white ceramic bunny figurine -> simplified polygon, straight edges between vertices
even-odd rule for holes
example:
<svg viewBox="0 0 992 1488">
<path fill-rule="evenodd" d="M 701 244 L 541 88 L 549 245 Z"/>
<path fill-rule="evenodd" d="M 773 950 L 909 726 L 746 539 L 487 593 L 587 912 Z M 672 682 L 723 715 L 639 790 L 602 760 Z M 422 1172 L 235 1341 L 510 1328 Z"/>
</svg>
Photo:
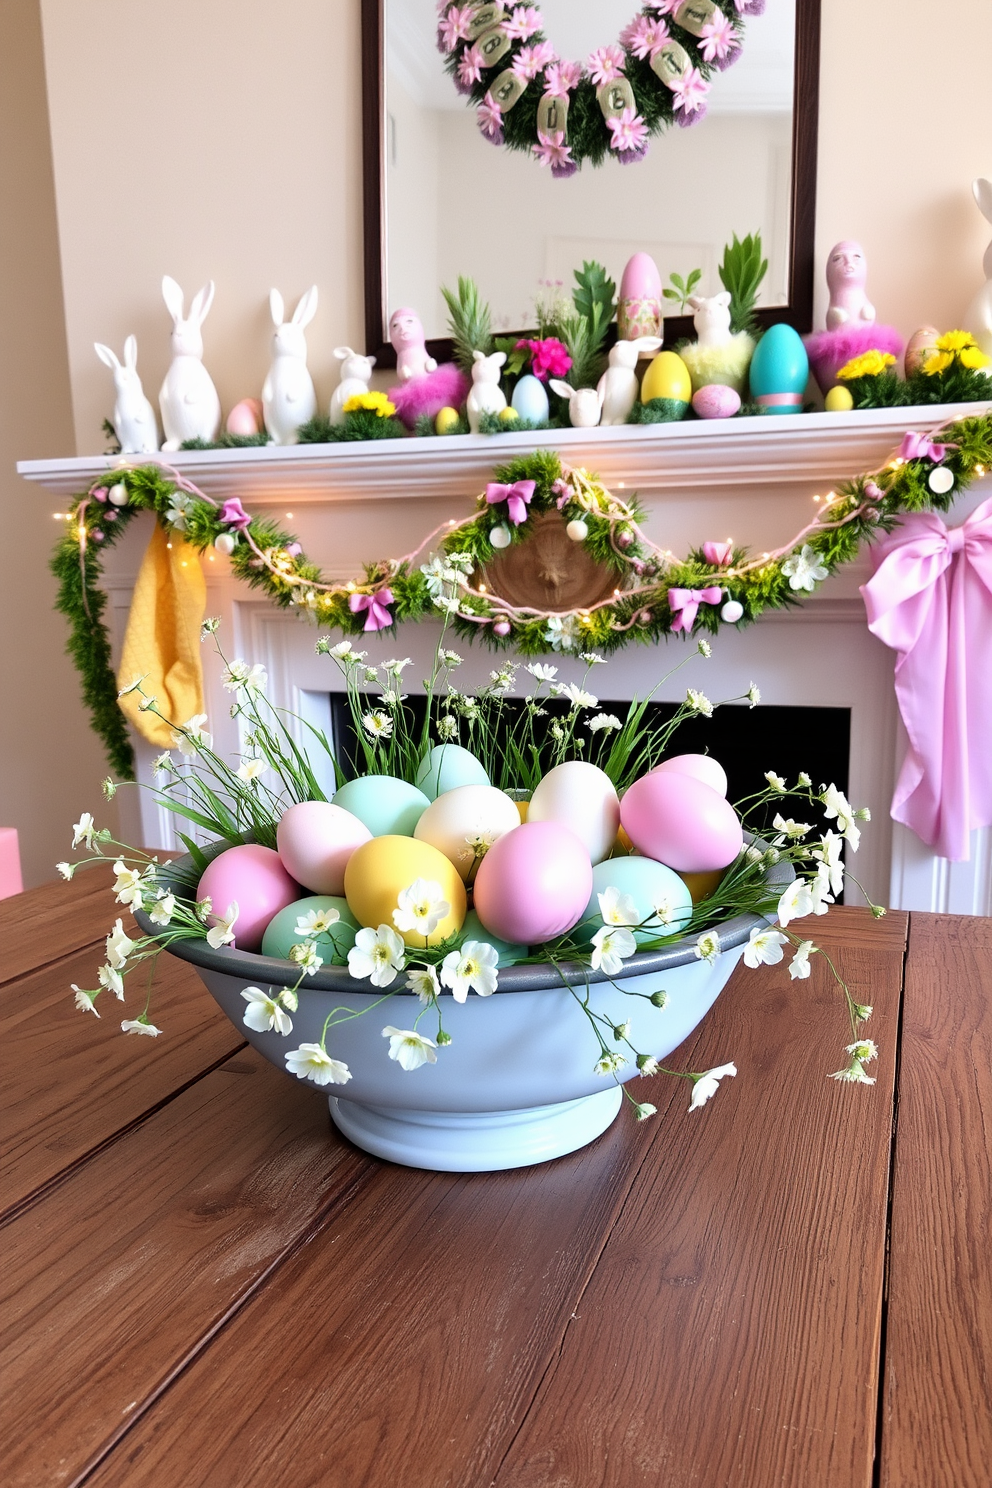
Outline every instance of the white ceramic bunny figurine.
<svg viewBox="0 0 992 1488">
<path fill-rule="evenodd" d="M 992 240 L 984 255 L 983 266 L 987 281 L 970 305 L 963 320 L 963 328 L 971 332 L 982 351 L 992 357 Z M 979 177 L 973 183 L 973 193 L 977 204 L 984 217 L 992 224 L 992 181 Z"/>
<path fill-rule="evenodd" d="M 135 335 L 129 335 L 125 341 L 123 366 L 111 348 L 101 343 L 94 343 L 95 351 L 102 362 L 113 370 L 116 395 L 113 423 L 122 454 L 155 452 L 159 448 L 157 424 L 154 409 L 145 395 L 137 371 L 137 344 Z"/>
<path fill-rule="evenodd" d="M 697 345 L 701 347 L 716 347 L 728 344 L 731 340 L 731 314 L 730 310 L 731 296 L 730 291 L 724 291 L 712 297 L 690 296 L 687 302 L 694 312 L 693 322 L 697 337 Z"/>
<path fill-rule="evenodd" d="M 307 349 L 304 330 L 314 317 L 317 307 L 318 291 L 315 284 L 300 299 L 289 322 L 284 321 L 284 301 L 278 289 L 270 290 L 270 309 L 274 328 L 272 361 L 262 389 L 262 401 L 266 428 L 274 445 L 287 445 L 297 443 L 299 427 L 314 417 L 317 409 L 317 400 L 313 382 L 307 368 Z"/>
<path fill-rule="evenodd" d="M 662 344 L 660 337 L 646 336 L 631 340 L 619 340 L 609 352 L 609 364 L 599 381 L 597 390 L 602 396 L 602 416 L 600 421 L 603 426 L 622 425 L 626 422 L 637 398 L 638 390 L 636 367 L 639 355 L 658 352 Z"/>
<path fill-rule="evenodd" d="M 159 401 L 165 435 L 164 451 L 176 451 L 184 441 L 197 438 L 210 443 L 216 438 L 221 417 L 220 401 L 215 387 L 202 361 L 203 347 L 201 327 L 210 309 L 214 295 L 214 281 L 202 287 L 193 298 L 188 319 L 184 317 L 184 300 L 182 288 L 170 276 L 164 276 L 162 283 L 163 298 L 173 320 L 171 344 L 173 358 L 159 394 Z"/>
<path fill-rule="evenodd" d="M 331 400 L 329 414 L 330 422 L 336 426 L 344 423 L 344 405 L 350 398 L 369 392 L 369 383 L 376 360 L 376 356 L 363 356 L 346 346 L 335 349 L 334 356 L 342 362 L 339 385 L 335 389 Z"/>
<path fill-rule="evenodd" d="M 477 349 L 473 354 L 472 387 L 468 395 L 466 409 L 470 429 L 473 434 L 479 434 L 480 419 L 483 414 L 498 415 L 507 405 L 505 396 L 499 385 L 500 371 L 506 360 L 505 352 L 498 352 L 487 356 Z"/>
<path fill-rule="evenodd" d="M 573 427 L 586 428 L 596 427 L 600 422 L 604 404 L 605 389 L 603 378 L 597 388 L 587 388 L 576 389 L 561 380 L 550 379 L 550 387 L 560 396 L 568 400 L 570 422 Z"/>
</svg>

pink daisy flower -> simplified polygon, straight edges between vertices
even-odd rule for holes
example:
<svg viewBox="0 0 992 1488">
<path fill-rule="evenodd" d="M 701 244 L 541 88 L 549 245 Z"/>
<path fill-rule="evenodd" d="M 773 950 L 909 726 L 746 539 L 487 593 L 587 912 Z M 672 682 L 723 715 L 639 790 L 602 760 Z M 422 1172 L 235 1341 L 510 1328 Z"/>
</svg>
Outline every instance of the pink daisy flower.
<svg viewBox="0 0 992 1488">
<path fill-rule="evenodd" d="M 522 49 L 513 60 L 511 68 L 515 75 L 527 81 L 531 80 L 548 65 L 556 59 L 553 45 L 547 40 Z"/>
<path fill-rule="evenodd" d="M 533 147 L 533 153 L 542 165 L 552 166 L 552 170 L 572 164 L 571 149 L 565 142 L 564 132 L 558 131 L 549 134 L 539 131 L 538 144 Z M 536 356 L 535 358 L 535 375 L 541 378 L 542 374 L 536 370 Z M 533 351 L 537 343 L 528 343 Z"/>
<path fill-rule="evenodd" d="M 460 40 L 467 40 L 472 16 L 472 7 L 468 5 L 462 6 L 454 5 L 439 22 L 439 45 L 446 53 L 454 50 Z"/>
<path fill-rule="evenodd" d="M 614 44 L 607 47 L 597 49 L 590 55 L 587 64 L 592 82 L 597 87 L 614 81 L 621 76 L 624 60 L 624 53 L 620 46 Z"/>
<path fill-rule="evenodd" d="M 645 7 L 647 9 L 654 12 L 660 16 L 671 14 L 677 9 L 682 0 L 655 0 L 655 2 Z"/>
<path fill-rule="evenodd" d="M 479 128 L 486 138 L 494 143 L 501 144 L 503 140 L 502 119 L 502 111 L 495 102 L 490 91 L 487 91 L 484 100 L 477 108 L 477 117 Z"/>
<path fill-rule="evenodd" d="M 648 138 L 648 130 L 643 120 L 632 107 L 626 107 L 619 117 L 607 118 L 606 123 L 611 133 L 610 148 L 622 155 L 639 153 L 645 146 Z"/>
<path fill-rule="evenodd" d="M 700 49 L 705 60 L 709 62 L 725 59 L 738 44 L 732 23 L 728 17 L 719 13 L 701 28 Z"/>
<path fill-rule="evenodd" d="M 648 17 L 642 15 L 629 25 L 621 35 L 621 42 L 639 58 L 654 57 L 669 38 L 668 27 L 664 20 L 653 21 Z"/>
<path fill-rule="evenodd" d="M 545 79 L 546 91 L 556 97 L 565 98 L 571 90 L 575 88 L 581 79 L 584 70 L 579 62 L 562 60 L 551 64 L 546 68 Z"/>
<path fill-rule="evenodd" d="M 518 6 L 503 24 L 503 29 L 506 35 L 512 40 L 525 40 L 543 29 L 544 21 L 541 12 L 531 6 Z"/>
<path fill-rule="evenodd" d="M 457 73 L 459 82 L 466 88 L 479 81 L 484 60 L 483 56 L 477 45 L 473 44 L 471 48 L 466 49 L 459 62 Z"/>
<path fill-rule="evenodd" d="M 688 116 L 704 108 L 704 102 L 709 90 L 709 86 L 698 69 L 690 67 L 683 77 L 675 81 L 672 86 L 676 107 Z"/>
</svg>

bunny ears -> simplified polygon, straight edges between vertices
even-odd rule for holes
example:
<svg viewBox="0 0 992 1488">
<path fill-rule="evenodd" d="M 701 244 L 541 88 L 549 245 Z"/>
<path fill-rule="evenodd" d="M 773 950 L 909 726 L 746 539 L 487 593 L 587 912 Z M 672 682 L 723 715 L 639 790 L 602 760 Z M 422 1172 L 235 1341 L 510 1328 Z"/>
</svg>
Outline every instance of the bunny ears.
<svg viewBox="0 0 992 1488">
<path fill-rule="evenodd" d="M 94 343 L 94 348 L 99 358 L 106 366 L 116 370 L 122 370 L 122 365 L 114 351 L 103 343 Z M 137 362 L 137 344 L 136 337 L 132 334 L 127 337 L 124 344 L 124 362 L 123 366 L 130 370 L 135 370 Z"/>
<path fill-rule="evenodd" d="M 316 314 L 318 298 L 318 287 L 314 284 L 301 297 L 294 311 L 291 323 L 302 328 L 307 326 Z M 274 287 L 270 292 L 270 310 L 274 326 L 279 327 L 285 323 L 283 295 Z"/>
<path fill-rule="evenodd" d="M 162 281 L 163 299 L 176 327 L 186 323 L 197 327 L 201 326 L 210 310 L 214 298 L 215 288 L 214 282 L 210 281 L 198 290 L 192 301 L 188 318 L 184 319 L 184 296 L 180 285 L 167 274 Z"/>
</svg>

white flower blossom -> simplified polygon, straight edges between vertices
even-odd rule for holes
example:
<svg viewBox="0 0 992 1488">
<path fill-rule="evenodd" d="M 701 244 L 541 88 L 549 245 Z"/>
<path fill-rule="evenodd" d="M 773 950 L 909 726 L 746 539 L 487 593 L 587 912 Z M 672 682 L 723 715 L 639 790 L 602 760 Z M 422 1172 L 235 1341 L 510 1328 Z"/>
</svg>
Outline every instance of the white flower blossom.
<svg viewBox="0 0 992 1488">
<path fill-rule="evenodd" d="M 314 976 L 323 964 L 323 959 L 317 950 L 315 943 L 311 940 L 305 940 L 290 947 L 289 958 L 296 965 L 307 975 Z"/>
<path fill-rule="evenodd" d="M 218 616 L 205 618 L 201 623 L 200 634 L 201 642 L 205 641 L 209 636 L 215 634 L 219 629 L 221 625 L 221 618 Z"/>
<path fill-rule="evenodd" d="M 442 963 L 440 977 L 442 984 L 450 989 L 456 1002 L 465 1003 L 469 991 L 474 990 L 479 996 L 486 997 L 494 994 L 498 983 L 498 952 L 490 943 L 468 940 L 460 948 L 449 953 Z"/>
<path fill-rule="evenodd" d="M 463 664 L 463 658 L 455 651 L 448 649 L 442 649 L 439 654 L 440 660 L 447 668 L 452 669 L 457 667 Z"/>
<path fill-rule="evenodd" d="M 572 709 L 581 709 L 594 708 L 598 706 L 598 699 L 575 684 L 564 684 L 554 683 L 550 689 L 553 696 L 567 699 Z"/>
<path fill-rule="evenodd" d="M 264 691 L 267 684 L 267 673 L 265 667 L 260 664 L 256 664 L 250 667 L 244 660 L 234 660 L 224 670 L 221 677 L 222 686 L 229 692 L 250 691 Z"/>
<path fill-rule="evenodd" d="M 122 1021 L 121 1026 L 122 1031 L 128 1034 L 145 1035 L 155 1037 L 160 1036 L 161 1030 L 147 1020 L 145 1016 L 141 1015 L 136 1019 Z"/>
<path fill-rule="evenodd" d="M 450 912 L 450 904 L 444 899 L 442 886 L 436 881 L 418 878 L 398 895 L 398 907 L 391 913 L 395 927 L 402 932 L 413 933 L 429 937 L 441 922 Z"/>
<path fill-rule="evenodd" d="M 174 764 L 170 752 L 164 752 L 152 762 L 152 770 L 156 777 L 159 778 L 171 772 L 174 768 Z"/>
<path fill-rule="evenodd" d="M 207 721 L 207 714 L 196 714 L 189 718 L 181 727 L 182 732 L 175 732 L 173 736 L 175 745 L 186 758 L 193 758 L 201 749 L 210 749 L 212 745 L 212 735 L 204 730 L 203 726 Z"/>
<path fill-rule="evenodd" d="M 640 1121 L 647 1119 L 657 1113 L 657 1107 L 651 1103 L 647 1102 L 635 1103 L 635 1115 L 637 1120 Z"/>
<path fill-rule="evenodd" d="M 707 931 L 698 936 L 694 950 L 694 955 L 699 959 L 705 961 L 711 966 L 715 965 L 720 952 L 719 935 L 714 931 Z"/>
<path fill-rule="evenodd" d="M 434 967 L 408 968 L 407 977 L 407 988 L 416 994 L 420 1001 L 426 1005 L 435 1002 L 440 995 L 441 990 L 436 971 Z"/>
<path fill-rule="evenodd" d="M 388 740 L 393 732 L 393 722 L 383 710 L 376 709 L 365 713 L 362 717 L 362 726 L 372 741 Z"/>
<path fill-rule="evenodd" d="M 760 690 L 754 682 L 751 682 L 747 692 L 747 696 L 750 708 L 752 709 L 760 703 L 761 699 L 761 695 Z"/>
<path fill-rule="evenodd" d="M 349 975 L 357 979 L 370 978 L 373 985 L 379 987 L 389 986 L 394 980 L 396 972 L 402 969 L 404 964 L 404 942 L 393 928 L 381 923 L 376 929 L 364 928 L 357 933 L 354 946 L 348 952 Z"/>
<path fill-rule="evenodd" d="M 527 664 L 526 669 L 536 680 L 543 682 L 553 682 L 557 678 L 558 668 L 554 666 L 538 663 Z"/>
<path fill-rule="evenodd" d="M 118 1000 L 124 1001 L 124 985 L 120 970 L 110 965 L 105 965 L 98 968 L 97 977 L 100 986 L 112 992 Z"/>
<path fill-rule="evenodd" d="M 55 865 L 58 872 L 63 879 L 68 880 L 72 879 L 74 871 L 74 865 L 62 860 Z"/>
<path fill-rule="evenodd" d="M 604 925 L 623 926 L 638 925 L 640 918 L 634 899 L 631 895 L 622 893 L 617 887 L 611 885 L 597 896 L 601 915 Z"/>
<path fill-rule="evenodd" d="M 770 927 L 755 927 L 751 932 L 749 942 L 744 948 L 743 959 L 746 966 L 753 969 L 763 964 L 773 965 L 783 960 L 783 946 L 788 943 L 788 937 Z"/>
<path fill-rule="evenodd" d="M 118 691 L 118 700 L 140 689 L 142 682 L 146 679 L 144 674 L 134 678 L 131 682 Z"/>
<path fill-rule="evenodd" d="M 814 592 L 816 583 L 827 578 L 829 571 L 820 561 L 818 553 L 808 544 L 804 544 L 799 554 L 792 555 L 782 565 L 781 571 L 789 580 L 790 588 L 794 591 Z"/>
<path fill-rule="evenodd" d="M 650 1077 L 658 1073 L 661 1068 L 659 1061 L 653 1055 L 639 1054 L 636 1058 L 636 1064 L 640 1077 Z"/>
<path fill-rule="evenodd" d="M 825 817 L 829 820 L 836 818 L 839 832 L 850 844 L 852 851 L 857 851 L 860 841 L 860 828 L 856 825 L 855 813 L 844 793 L 837 788 L 833 783 L 823 789 L 819 798 L 823 804 Z"/>
<path fill-rule="evenodd" d="M 117 903 L 124 904 L 130 907 L 141 907 L 143 898 L 142 877 L 140 870 L 128 869 L 123 861 L 119 859 L 114 864 L 114 870 L 116 877 L 113 889 Z"/>
<path fill-rule="evenodd" d="M 844 869 L 841 857 L 844 839 L 832 831 L 828 831 L 821 837 L 819 846 L 812 849 L 813 857 L 819 860 L 826 873 L 831 893 L 835 896 L 842 892 L 844 884 Z"/>
<path fill-rule="evenodd" d="M 701 637 L 697 642 L 697 649 L 699 654 L 708 660 L 712 655 L 712 648 L 709 642 Z"/>
<path fill-rule="evenodd" d="M 118 784 L 114 782 L 112 778 L 107 776 L 102 783 L 102 791 L 105 799 L 109 801 L 114 799 L 118 790 Z"/>
<path fill-rule="evenodd" d="M 389 674 L 399 678 L 403 670 L 407 667 L 413 664 L 412 658 L 407 657 L 401 660 L 391 659 L 383 663 L 383 670 Z"/>
<path fill-rule="evenodd" d="M 737 1069 L 735 1064 L 729 1063 L 724 1065 L 711 1069 L 698 1076 L 694 1077 L 694 1081 L 690 1103 L 690 1111 L 698 1109 L 716 1094 L 719 1087 L 719 1081 L 724 1077 L 737 1075 Z"/>
<path fill-rule="evenodd" d="M 346 1063 L 331 1058 L 319 1044 L 304 1042 L 298 1048 L 285 1054 L 285 1061 L 288 1071 L 302 1080 L 310 1079 L 319 1086 L 325 1086 L 331 1084 L 346 1084 L 351 1078 L 351 1073 Z"/>
<path fill-rule="evenodd" d="M 123 929 L 122 920 L 118 917 L 111 932 L 106 939 L 106 950 L 107 960 L 110 968 L 116 971 L 123 969 L 134 944 L 125 933 Z"/>
<path fill-rule="evenodd" d="M 95 1005 L 94 999 L 96 994 L 79 988 L 76 984 L 71 984 L 71 989 L 75 994 L 74 1003 L 76 1010 L 92 1012 L 98 1019 L 100 1015 Z"/>
<path fill-rule="evenodd" d="M 622 726 L 621 720 L 615 715 L 601 712 L 595 715 L 586 725 L 590 732 L 598 732 L 604 730 L 619 730 Z"/>
<path fill-rule="evenodd" d="M 693 713 L 709 718 L 713 716 L 713 704 L 706 695 L 689 687 L 686 694 L 686 704 Z"/>
<path fill-rule="evenodd" d="M 174 894 L 169 893 L 160 893 L 149 912 L 149 919 L 156 925 L 165 926 L 170 923 L 176 907 L 176 899 Z"/>
<path fill-rule="evenodd" d="M 784 778 L 773 771 L 766 771 L 764 777 L 774 792 L 784 794 L 787 790 L 787 786 Z"/>
<path fill-rule="evenodd" d="M 810 976 L 811 970 L 809 959 L 811 953 L 818 949 L 812 941 L 807 940 L 800 943 L 790 964 L 789 971 L 791 979 L 806 979 Z"/>
<path fill-rule="evenodd" d="M 846 1047 L 845 1051 L 862 1062 L 867 1062 L 878 1057 L 877 1045 L 871 1040 L 861 1040 Z"/>
<path fill-rule="evenodd" d="M 631 931 L 623 926 L 605 924 L 592 936 L 592 945 L 591 966 L 593 970 L 602 970 L 608 977 L 616 976 L 622 971 L 624 960 L 634 955 L 636 948 L 636 941 Z"/>
<path fill-rule="evenodd" d="M 222 916 L 215 916 L 215 924 L 208 930 L 206 938 L 210 946 L 215 949 L 234 942 L 235 938 L 233 927 L 239 916 L 239 906 L 237 902 L 233 902 L 227 906 L 226 913 Z"/>
<path fill-rule="evenodd" d="M 809 788 L 812 784 L 811 778 L 808 773 L 804 771 L 800 771 L 797 779 L 797 783 L 800 788 Z"/>
<path fill-rule="evenodd" d="M 238 778 L 246 783 L 250 783 L 260 776 L 268 768 L 266 760 L 255 757 L 243 758 L 236 772 Z"/>
<path fill-rule="evenodd" d="M 403 1070 L 410 1072 L 428 1063 L 435 1064 L 437 1057 L 436 1053 L 437 1045 L 433 1040 L 413 1030 L 400 1030 L 391 1025 L 382 1028 L 382 1036 L 390 1039 L 389 1058 L 397 1062 Z"/>
<path fill-rule="evenodd" d="M 242 1020 L 246 1026 L 258 1032 L 275 1031 L 286 1037 L 292 1031 L 293 1023 L 279 1001 L 255 987 L 250 987 L 243 990 L 240 995 L 248 1004 Z"/>
<path fill-rule="evenodd" d="M 449 742 L 458 736 L 458 724 L 456 719 L 449 714 L 446 714 L 438 720 L 437 730 L 439 738 L 442 742 Z"/>
<path fill-rule="evenodd" d="M 570 652 L 576 649 L 578 637 L 578 626 L 573 616 L 569 615 L 561 616 L 553 615 L 547 621 L 547 626 L 544 636 L 545 642 L 550 645 L 554 652 Z"/>
<path fill-rule="evenodd" d="M 798 876 L 788 886 L 779 899 L 776 915 L 779 924 L 784 929 L 792 920 L 802 918 L 814 912 L 814 898 L 810 881 L 804 877 Z"/>
<path fill-rule="evenodd" d="M 798 840 L 805 836 L 811 829 L 811 824 L 797 822 L 791 818 L 786 819 L 779 813 L 773 818 L 773 828 L 790 840 Z"/>
<path fill-rule="evenodd" d="M 312 910 L 297 919 L 294 928 L 294 934 L 303 939 L 313 939 L 326 933 L 332 926 L 340 921 L 340 912 L 331 906 L 316 910 Z"/>
<path fill-rule="evenodd" d="M 89 812 L 83 812 L 79 821 L 73 827 L 72 847 L 76 848 L 83 842 L 89 851 L 93 849 L 93 840 L 96 830 L 93 817 Z"/>
<path fill-rule="evenodd" d="M 830 871 L 826 864 L 821 862 L 818 865 L 815 877 L 810 882 L 811 891 L 813 902 L 813 913 L 817 915 L 825 914 L 829 906 L 834 900 L 830 892 Z"/>
<path fill-rule="evenodd" d="M 607 659 L 595 652 L 588 651 L 580 653 L 580 660 L 590 667 L 607 664 Z"/>
<path fill-rule="evenodd" d="M 626 1066 L 628 1060 L 618 1051 L 606 1051 L 594 1066 L 594 1073 L 603 1076 L 614 1074 Z"/>
</svg>

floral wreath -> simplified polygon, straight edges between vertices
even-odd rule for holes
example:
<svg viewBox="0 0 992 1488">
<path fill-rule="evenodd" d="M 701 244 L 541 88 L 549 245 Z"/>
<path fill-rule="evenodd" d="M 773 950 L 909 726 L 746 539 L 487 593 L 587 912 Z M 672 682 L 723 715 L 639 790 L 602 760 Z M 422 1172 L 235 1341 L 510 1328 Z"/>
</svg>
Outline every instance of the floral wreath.
<svg viewBox="0 0 992 1488">
<path fill-rule="evenodd" d="M 584 63 L 562 59 L 544 33 L 542 13 L 532 4 L 445 3 L 439 3 L 437 44 L 456 87 L 476 104 L 479 129 L 491 143 L 530 153 L 557 178 L 572 176 L 586 159 L 595 166 L 611 155 L 625 164 L 643 159 L 650 139 L 674 123 L 686 127 L 704 117 L 712 72 L 727 68 L 741 56 L 744 30 L 742 16 L 761 14 L 766 0 L 661 0 L 644 6 L 615 43 L 596 49 Z"/>
<path fill-rule="evenodd" d="M 339 583 L 326 580 L 295 539 L 266 517 L 248 515 L 239 499 L 212 499 L 166 463 L 121 466 L 112 486 L 98 482 L 73 502 L 51 564 L 60 585 L 56 607 L 70 619 L 69 651 L 82 676 L 84 698 L 118 776 L 132 780 L 135 762 L 124 716 L 119 709 L 100 580 L 100 550 L 114 545 L 139 510 L 153 510 L 167 533 L 178 533 L 200 553 L 213 548 L 229 557 L 233 572 L 282 607 L 297 607 L 320 624 L 354 635 L 446 613 L 459 634 L 532 656 L 555 652 L 614 651 L 628 643 L 752 622 L 765 610 L 799 603 L 878 531 L 889 531 L 902 511 L 946 510 L 958 494 L 992 467 L 992 413 L 953 421 L 953 441 L 907 432 L 898 451 L 878 469 L 842 482 L 817 502 L 816 517 L 781 548 L 757 556 L 729 543 L 705 542 L 680 561 L 642 533 L 638 501 L 623 501 L 587 472 L 569 467 L 552 451 L 534 452 L 496 469 L 472 516 L 437 527 L 410 554 L 368 563 L 363 577 Z M 532 513 L 559 512 L 569 538 L 617 576 L 611 597 L 570 613 L 512 604 L 486 588 L 480 575 L 499 553 L 528 538 Z"/>
</svg>

